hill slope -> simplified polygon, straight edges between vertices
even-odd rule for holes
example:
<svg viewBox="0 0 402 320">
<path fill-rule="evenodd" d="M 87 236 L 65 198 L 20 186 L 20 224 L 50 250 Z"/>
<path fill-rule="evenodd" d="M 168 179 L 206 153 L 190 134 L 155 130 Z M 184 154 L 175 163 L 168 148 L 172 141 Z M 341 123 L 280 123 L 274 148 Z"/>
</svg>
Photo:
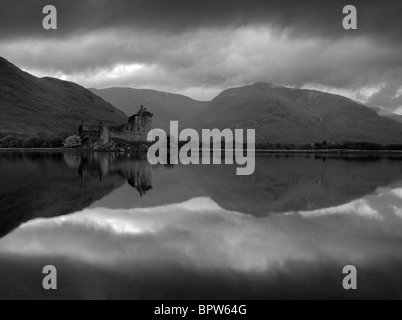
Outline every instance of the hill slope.
<svg viewBox="0 0 402 320">
<path fill-rule="evenodd" d="M 178 120 L 182 129 L 187 127 L 198 129 L 209 128 L 256 129 L 257 142 L 284 143 L 299 144 L 321 142 L 325 139 L 329 142 L 360 141 L 388 144 L 402 144 L 402 125 L 395 120 L 380 116 L 376 111 L 354 101 L 343 97 L 316 91 L 286 88 L 263 83 L 226 90 L 210 102 L 199 102 L 184 96 L 150 90 L 142 90 L 126 88 L 115 88 L 90 91 L 76 84 L 50 78 L 37 78 L 21 70 L 4 59 L 0 57 L 0 132 L 10 132 L 32 134 L 42 131 L 53 133 L 75 131 L 83 117 L 90 125 L 101 121 L 107 125 L 118 125 L 127 121 L 127 116 L 136 113 L 140 105 L 147 106 L 154 115 L 154 128 L 168 129 L 170 120 Z M 110 103 L 121 109 L 117 110 Z"/>
<path fill-rule="evenodd" d="M 83 117 L 92 125 L 101 121 L 108 125 L 116 125 L 126 122 L 127 118 L 123 113 L 88 90 L 76 84 L 51 78 L 37 78 L 21 70 L 6 60 L 0 57 L 0 131 L 30 134 L 34 134 L 40 131 L 51 133 L 76 131 Z"/>
<path fill-rule="evenodd" d="M 194 100 L 188 97 L 181 95 L 145 89 L 119 88 L 111 88 L 107 89 L 89 89 L 94 93 L 115 106 L 129 116 L 130 116 L 137 112 L 140 106 L 143 105 L 149 109 L 154 115 L 153 122 L 154 128 L 158 128 L 168 130 L 170 121 L 177 121 L 181 122 L 185 117 L 188 117 L 202 110 L 206 107 L 207 103 Z"/>
<path fill-rule="evenodd" d="M 229 128 L 256 129 L 257 142 L 286 143 L 299 144 L 321 142 L 325 140 L 331 142 L 358 141 L 374 142 L 384 144 L 402 143 L 402 125 L 394 120 L 379 116 L 376 112 L 369 108 L 352 100 L 339 96 L 316 91 L 295 89 L 280 87 L 265 83 L 258 83 L 253 85 L 226 90 L 208 104 L 204 110 L 184 120 L 187 125 L 198 129 L 207 128 Z"/>
</svg>

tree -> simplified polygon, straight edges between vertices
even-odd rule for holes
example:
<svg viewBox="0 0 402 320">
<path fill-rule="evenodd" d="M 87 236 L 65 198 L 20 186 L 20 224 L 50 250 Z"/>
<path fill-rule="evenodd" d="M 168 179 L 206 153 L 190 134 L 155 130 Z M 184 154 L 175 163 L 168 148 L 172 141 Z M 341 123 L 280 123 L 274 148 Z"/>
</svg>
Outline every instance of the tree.
<svg viewBox="0 0 402 320">
<path fill-rule="evenodd" d="M 42 147 L 42 142 L 43 142 L 40 138 L 36 137 L 31 137 L 33 138 L 27 138 L 29 139 L 25 140 L 23 146 L 26 148 L 38 148 Z"/>
<path fill-rule="evenodd" d="M 50 148 L 62 148 L 64 144 L 65 139 L 59 136 L 53 136 L 47 140 L 47 146 Z"/>
<path fill-rule="evenodd" d="M 80 136 L 74 135 L 67 138 L 64 143 L 64 148 L 76 148 L 81 147 L 82 144 Z"/>
<path fill-rule="evenodd" d="M 13 136 L 6 136 L 0 139 L 0 147 L 5 148 L 21 148 L 23 145 L 23 140 L 17 137 Z"/>
</svg>

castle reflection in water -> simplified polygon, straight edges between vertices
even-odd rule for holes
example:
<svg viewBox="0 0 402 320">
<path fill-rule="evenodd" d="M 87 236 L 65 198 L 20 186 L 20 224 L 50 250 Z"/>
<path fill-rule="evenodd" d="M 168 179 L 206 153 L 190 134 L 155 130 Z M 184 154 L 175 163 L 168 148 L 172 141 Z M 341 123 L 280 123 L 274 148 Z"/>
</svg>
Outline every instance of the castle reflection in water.
<svg viewBox="0 0 402 320">
<path fill-rule="evenodd" d="M 67 166 L 71 168 L 77 169 L 80 176 L 84 183 L 87 178 L 99 177 L 100 182 L 107 176 L 117 175 L 126 180 L 130 186 L 138 190 L 139 194 L 143 197 L 148 191 L 152 190 L 152 167 L 146 159 L 146 154 L 139 155 L 108 153 L 93 152 L 80 154 L 68 153 L 64 154 L 64 160 Z"/>
</svg>

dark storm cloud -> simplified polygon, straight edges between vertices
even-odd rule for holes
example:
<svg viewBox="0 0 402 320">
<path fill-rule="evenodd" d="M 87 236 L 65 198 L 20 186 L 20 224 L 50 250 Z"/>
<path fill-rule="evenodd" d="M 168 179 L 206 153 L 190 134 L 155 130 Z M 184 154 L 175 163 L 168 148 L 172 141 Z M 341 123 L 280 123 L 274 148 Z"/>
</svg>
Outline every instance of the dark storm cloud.
<svg viewBox="0 0 402 320">
<path fill-rule="evenodd" d="M 238 26 L 256 24 L 270 24 L 282 28 L 290 28 L 294 31 L 331 36 L 344 36 L 345 33 L 341 26 L 342 17 L 342 8 L 349 3 L 358 6 L 359 20 L 359 29 L 355 34 L 381 35 L 384 39 L 402 39 L 402 2 L 398 0 L 378 1 L 363 0 L 345 1 L 334 0 L 330 1 L 314 0 L 299 1 L 281 0 L 205 0 L 201 1 L 177 0 L 54 0 L 1 0 L 0 21 L 0 33 L 1 37 L 34 35 L 48 37 L 50 33 L 44 32 L 41 25 L 42 17 L 42 8 L 49 3 L 56 6 L 59 12 L 59 28 L 57 36 L 89 31 L 100 28 L 129 26 L 144 30 L 160 30 L 179 33 L 188 30 L 206 27 L 215 27 Z"/>
<path fill-rule="evenodd" d="M 0 0 L 0 55 L 28 71 L 40 76 L 48 75 L 74 81 L 88 87 L 130 86 L 170 91 L 188 94 L 196 98 L 209 99 L 225 88 L 263 81 L 298 87 L 319 87 L 323 90 L 339 89 L 351 91 L 350 97 L 363 96 L 365 102 L 386 107 L 392 110 L 401 107 L 402 51 L 402 1 L 370 1 L 366 0 L 344 1 L 304 0 L 300 1 L 278 0 L 106 0 Z M 345 31 L 342 27 L 342 8 L 348 4 L 356 5 L 358 10 L 358 31 Z M 50 3 L 58 8 L 58 31 L 46 31 L 42 29 L 43 7 Z M 372 97 L 367 98 L 367 92 L 371 93 Z"/>
</svg>

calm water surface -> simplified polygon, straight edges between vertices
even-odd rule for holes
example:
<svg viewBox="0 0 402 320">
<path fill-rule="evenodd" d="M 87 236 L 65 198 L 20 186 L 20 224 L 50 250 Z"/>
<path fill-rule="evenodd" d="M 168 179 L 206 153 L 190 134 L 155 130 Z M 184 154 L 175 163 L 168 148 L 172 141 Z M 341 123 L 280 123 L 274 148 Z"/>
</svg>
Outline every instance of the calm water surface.
<svg viewBox="0 0 402 320">
<path fill-rule="evenodd" d="M 258 155 L 255 175 L 248 177 L 237 177 L 235 166 L 152 166 L 140 157 L 113 154 L 35 153 L 0 153 L 0 298 L 57 299 L 217 299 L 340 298 L 350 299 L 371 298 L 402 299 L 402 172 L 402 157 L 335 157 L 294 155 L 290 156 Z M 42 289 L 42 268 L 46 265 L 56 265 L 59 279 L 57 291 L 47 292 Z M 342 268 L 347 265 L 355 265 L 358 270 L 358 291 L 344 291 Z"/>
</svg>

